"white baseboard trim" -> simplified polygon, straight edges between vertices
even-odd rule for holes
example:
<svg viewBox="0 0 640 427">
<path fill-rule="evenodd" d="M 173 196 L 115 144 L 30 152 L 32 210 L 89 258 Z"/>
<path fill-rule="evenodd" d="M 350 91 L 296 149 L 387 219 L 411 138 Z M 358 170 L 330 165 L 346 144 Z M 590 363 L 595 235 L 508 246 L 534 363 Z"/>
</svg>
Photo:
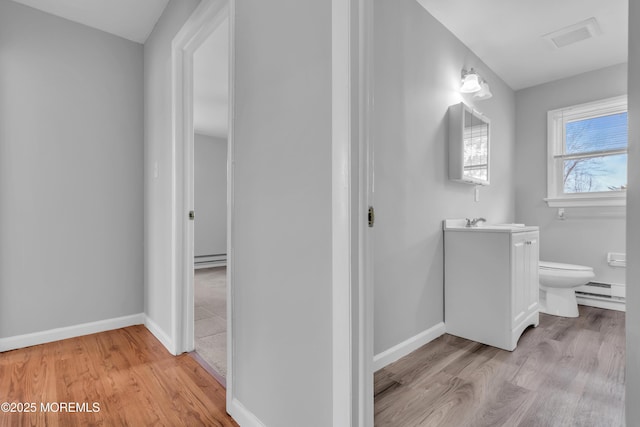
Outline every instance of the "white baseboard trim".
<svg viewBox="0 0 640 427">
<path fill-rule="evenodd" d="M 251 412 L 235 398 L 233 398 L 227 408 L 228 412 L 232 417 L 240 426 L 245 427 L 265 427 L 265 425 Z"/>
<path fill-rule="evenodd" d="M 405 356 L 427 343 L 432 341 L 442 335 L 446 332 L 445 325 L 442 321 L 432 327 L 374 356 L 374 372 L 379 370 Z"/>
<path fill-rule="evenodd" d="M 6 338 L 0 338 L 0 352 L 8 351 L 51 342 L 71 338 L 102 332 L 145 323 L 145 317 L 144 313 L 137 314 L 108 319 L 92 322 L 66 327 L 58 328 Z"/>
<path fill-rule="evenodd" d="M 579 305 L 589 306 L 593 307 L 606 309 L 626 312 L 626 306 L 625 301 L 615 300 L 605 298 L 576 296 L 577 301 Z"/>
<path fill-rule="evenodd" d="M 144 320 L 144 324 L 147 329 L 156 337 L 171 354 L 177 355 L 175 347 L 174 342 L 157 324 L 157 323 L 147 316 L 145 316 Z"/>
</svg>

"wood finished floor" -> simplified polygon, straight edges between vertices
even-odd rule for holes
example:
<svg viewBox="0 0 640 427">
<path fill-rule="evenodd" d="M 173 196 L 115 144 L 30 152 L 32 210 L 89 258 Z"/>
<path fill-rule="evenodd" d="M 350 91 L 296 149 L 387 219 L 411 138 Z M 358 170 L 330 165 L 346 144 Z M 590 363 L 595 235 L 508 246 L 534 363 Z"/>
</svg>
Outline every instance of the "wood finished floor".
<svg viewBox="0 0 640 427">
<path fill-rule="evenodd" d="M 34 413 L 0 413 L 0 426 L 187 426 L 238 426 L 225 412 L 225 390 L 190 355 L 172 356 L 144 326 L 134 326 L 127 328 L 0 353 L 0 402 L 35 403 L 39 410 Z M 40 404 L 53 402 L 99 403 L 99 412 L 54 413 L 40 411 Z"/>
<path fill-rule="evenodd" d="M 409 427 L 416 426 L 461 427 L 497 426 L 552 427 L 580 426 L 585 427 L 624 427 L 625 319 L 623 312 L 580 306 L 580 317 L 573 319 L 541 314 L 539 328 L 528 328 L 521 338 L 515 351 L 509 352 L 446 334 L 375 373 L 375 426 Z"/>
</svg>

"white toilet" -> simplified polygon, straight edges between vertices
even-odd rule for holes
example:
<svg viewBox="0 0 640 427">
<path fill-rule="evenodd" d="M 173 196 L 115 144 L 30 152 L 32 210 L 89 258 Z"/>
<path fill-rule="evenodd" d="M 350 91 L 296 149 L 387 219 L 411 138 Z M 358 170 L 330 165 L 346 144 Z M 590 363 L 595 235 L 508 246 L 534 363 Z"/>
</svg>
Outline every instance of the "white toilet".
<svg viewBox="0 0 640 427">
<path fill-rule="evenodd" d="M 539 264 L 540 312 L 558 316 L 569 317 L 578 317 L 578 311 L 577 302 L 575 294 L 575 288 L 586 284 L 595 276 L 592 268 L 586 266 L 540 261 Z"/>
</svg>

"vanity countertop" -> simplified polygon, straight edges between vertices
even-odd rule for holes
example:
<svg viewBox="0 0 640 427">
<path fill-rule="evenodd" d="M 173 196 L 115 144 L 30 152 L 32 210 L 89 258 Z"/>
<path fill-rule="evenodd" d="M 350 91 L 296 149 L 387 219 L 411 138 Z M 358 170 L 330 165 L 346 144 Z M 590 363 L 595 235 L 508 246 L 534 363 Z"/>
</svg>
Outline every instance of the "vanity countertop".
<svg viewBox="0 0 640 427">
<path fill-rule="evenodd" d="M 481 232 L 511 232 L 515 233 L 535 231 L 539 230 L 539 226 L 527 226 L 523 224 L 487 224 L 481 223 L 477 226 L 467 227 L 465 219 L 451 219 L 443 221 L 443 230 L 448 231 Z"/>
</svg>

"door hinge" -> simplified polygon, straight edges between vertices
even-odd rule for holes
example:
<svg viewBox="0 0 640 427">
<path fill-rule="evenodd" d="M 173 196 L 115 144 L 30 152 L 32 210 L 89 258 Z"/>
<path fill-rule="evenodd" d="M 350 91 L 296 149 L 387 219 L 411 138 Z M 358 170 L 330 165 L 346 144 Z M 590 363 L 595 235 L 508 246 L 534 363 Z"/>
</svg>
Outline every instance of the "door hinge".
<svg viewBox="0 0 640 427">
<path fill-rule="evenodd" d="M 368 225 L 369 227 L 373 227 L 375 222 L 375 211 L 373 206 L 370 206 L 368 210 Z"/>
<path fill-rule="evenodd" d="M 195 214 L 193 210 L 192 210 L 190 211 L 189 212 L 189 220 L 194 220 L 195 218 Z"/>
</svg>

